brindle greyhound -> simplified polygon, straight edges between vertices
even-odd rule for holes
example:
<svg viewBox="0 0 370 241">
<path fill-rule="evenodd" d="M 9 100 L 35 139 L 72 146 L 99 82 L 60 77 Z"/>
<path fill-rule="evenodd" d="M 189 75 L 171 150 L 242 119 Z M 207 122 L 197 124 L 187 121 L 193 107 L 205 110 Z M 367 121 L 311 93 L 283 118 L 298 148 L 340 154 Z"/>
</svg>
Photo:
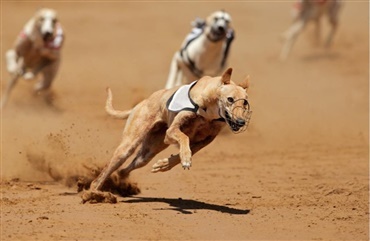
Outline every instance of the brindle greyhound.
<svg viewBox="0 0 370 241">
<path fill-rule="evenodd" d="M 158 161 L 153 165 L 152 172 L 162 172 L 167 171 L 180 163 L 184 169 L 189 169 L 192 164 L 192 155 L 212 142 L 224 126 L 229 126 L 233 133 L 239 133 L 247 128 L 251 115 L 247 92 L 249 85 L 248 79 L 238 85 L 231 81 L 232 68 L 230 68 L 220 77 L 212 77 L 206 76 L 190 84 L 170 89 L 163 89 L 156 92 L 135 106 L 132 110 L 124 111 L 115 110 L 112 106 L 112 94 L 109 88 L 106 106 L 106 110 L 110 115 L 127 120 L 123 133 L 123 137 L 121 142 L 114 152 L 109 162 L 96 179 L 91 183 L 90 190 L 85 192 L 82 196 L 83 202 L 94 200 L 106 199 L 114 203 L 115 197 L 111 193 L 100 192 L 104 183 L 115 170 L 121 179 L 126 178 L 130 172 L 147 164 L 152 158 L 171 144 L 179 145 L 180 153 Z M 137 148 L 139 149 L 135 158 L 127 167 L 121 168 L 124 162 L 134 153 Z"/>
</svg>

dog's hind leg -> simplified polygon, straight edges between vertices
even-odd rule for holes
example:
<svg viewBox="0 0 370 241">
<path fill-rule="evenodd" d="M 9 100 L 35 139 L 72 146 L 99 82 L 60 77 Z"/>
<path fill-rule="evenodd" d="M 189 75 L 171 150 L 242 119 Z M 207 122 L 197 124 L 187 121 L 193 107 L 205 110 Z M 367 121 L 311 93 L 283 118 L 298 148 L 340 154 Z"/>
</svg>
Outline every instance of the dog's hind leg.
<svg viewBox="0 0 370 241">
<path fill-rule="evenodd" d="M 179 68 L 177 61 L 178 57 L 178 53 L 176 52 L 173 58 L 171 63 L 169 75 L 167 80 L 165 88 L 168 89 L 172 88 L 172 87 L 176 86 L 176 82 L 178 77 L 179 71 L 180 71 Z"/>
<path fill-rule="evenodd" d="M 286 60 L 290 52 L 292 47 L 296 40 L 296 39 L 301 31 L 304 29 L 305 25 L 305 21 L 304 20 L 300 20 L 296 22 L 284 33 L 285 42 L 282 49 L 280 56 L 281 61 L 282 60 Z"/>
<path fill-rule="evenodd" d="M 134 152 L 136 148 L 139 144 L 143 138 L 143 135 L 133 140 L 129 138 L 124 138 L 124 139 L 121 143 L 116 149 L 110 161 L 109 162 L 101 172 L 97 178 L 91 183 L 90 188 L 91 191 L 97 191 L 101 189 L 103 185 L 107 178 L 123 164 Z"/>
<path fill-rule="evenodd" d="M 179 70 L 176 77 L 175 84 L 174 86 L 179 86 L 183 84 L 184 84 L 183 81 L 184 76 L 183 75 L 183 71 L 181 70 Z"/>
<path fill-rule="evenodd" d="M 105 182 L 110 175 L 115 171 L 126 161 L 128 157 L 132 155 L 142 138 L 142 135 L 140 139 L 140 137 L 132 141 L 130 138 L 125 138 L 121 143 L 116 149 L 110 161 L 104 168 L 99 175 L 90 185 L 90 189 L 84 192 L 81 197 L 82 199 L 82 203 L 91 202 L 101 202 L 116 203 L 117 201 L 116 197 L 112 193 L 108 192 L 102 192 L 101 190 Z"/>
<path fill-rule="evenodd" d="M 141 107 L 140 105 L 144 105 L 142 101 L 141 104 L 137 105 L 135 109 L 131 114 L 128 119 L 123 133 L 123 138 L 120 144 L 116 149 L 110 161 L 97 178 L 91 183 L 90 190 L 95 191 L 100 190 L 103 185 L 105 181 L 114 171 L 118 170 L 121 165 L 133 154 L 138 146 L 143 143 L 148 133 L 147 132 L 153 129 L 154 122 L 148 122 L 149 119 L 155 119 L 156 113 L 149 115 L 146 113 L 147 109 Z"/>
<path fill-rule="evenodd" d="M 118 171 L 120 178 L 123 179 L 127 177 L 131 171 L 142 167 L 146 165 L 156 155 L 163 150 L 168 147 L 168 144 L 165 144 L 164 141 L 166 130 L 166 124 L 160 123 L 154 127 L 145 137 L 145 139 L 138 153 L 132 162 L 125 168 Z"/>
<path fill-rule="evenodd" d="M 313 41 L 314 46 L 319 46 L 321 43 L 321 23 L 320 18 L 319 18 L 315 20 L 315 29 Z"/>
<path fill-rule="evenodd" d="M 116 149 L 110 161 L 107 165 L 101 172 L 97 178 L 90 184 L 90 189 L 82 194 L 82 202 L 84 203 L 89 201 L 92 202 L 96 201 L 99 202 L 108 202 L 113 203 L 117 202 L 116 197 L 112 194 L 108 192 L 100 192 L 105 182 L 108 178 L 114 171 L 118 170 L 121 165 L 133 154 L 135 150 L 143 141 L 146 137 L 146 131 L 144 130 L 150 129 L 143 126 L 143 121 L 136 118 L 136 121 L 132 121 L 133 125 L 126 125 L 124 132 L 124 137 L 122 142 Z M 149 144 L 144 145 L 143 145 L 138 155 L 132 163 L 125 169 L 123 169 L 117 173 L 120 174 L 119 178 L 123 179 L 128 176 L 129 172 L 146 164 L 146 159 L 150 160 L 155 153 L 147 150 Z M 140 117 L 140 114 L 135 113 Z"/>
<path fill-rule="evenodd" d="M 331 46 L 333 39 L 334 36 L 337 30 L 338 24 L 338 16 L 340 8 L 340 2 L 336 2 L 329 10 L 328 17 L 331 28 L 325 43 L 325 47 L 327 48 Z"/>
<path fill-rule="evenodd" d="M 159 172 L 163 172 L 171 170 L 173 167 L 177 165 L 181 162 L 179 154 L 175 154 L 177 155 L 172 155 L 168 158 L 161 159 L 156 162 L 152 167 L 151 173 L 152 172 L 154 173 Z"/>
</svg>

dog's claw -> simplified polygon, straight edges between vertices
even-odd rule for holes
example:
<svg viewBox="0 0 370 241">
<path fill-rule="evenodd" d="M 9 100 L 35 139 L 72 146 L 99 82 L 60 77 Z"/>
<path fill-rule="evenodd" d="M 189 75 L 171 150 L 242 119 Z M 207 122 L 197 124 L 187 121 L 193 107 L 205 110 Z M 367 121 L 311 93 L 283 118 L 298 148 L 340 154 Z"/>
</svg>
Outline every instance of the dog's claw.
<svg viewBox="0 0 370 241">
<path fill-rule="evenodd" d="M 182 166 L 184 170 L 187 170 L 185 169 L 190 170 L 191 164 L 191 162 L 184 162 L 183 161 Z"/>
</svg>

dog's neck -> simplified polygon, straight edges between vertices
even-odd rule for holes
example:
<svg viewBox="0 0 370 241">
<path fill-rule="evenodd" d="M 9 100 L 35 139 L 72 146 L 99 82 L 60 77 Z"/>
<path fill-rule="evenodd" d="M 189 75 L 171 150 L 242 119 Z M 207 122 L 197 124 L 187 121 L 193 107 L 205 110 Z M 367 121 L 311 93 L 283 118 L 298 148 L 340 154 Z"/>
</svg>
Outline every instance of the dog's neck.
<svg viewBox="0 0 370 241">
<path fill-rule="evenodd" d="M 212 38 L 209 32 L 207 33 L 205 33 L 203 37 L 204 40 L 202 42 L 205 47 L 210 48 L 218 48 L 218 47 L 223 45 L 225 38 L 225 37 L 218 39 L 212 39 Z"/>
<path fill-rule="evenodd" d="M 216 38 L 212 38 L 211 32 L 210 34 L 209 32 L 205 34 L 206 37 L 209 42 L 214 44 L 221 43 L 225 40 L 225 37 L 214 39 Z"/>
<path fill-rule="evenodd" d="M 219 114 L 219 110 L 217 94 L 217 90 L 219 86 L 218 82 L 212 81 L 213 78 L 203 77 L 194 87 L 190 92 L 190 96 L 193 101 L 198 104 L 199 108 L 197 113 L 203 117 L 208 120 L 214 120 L 222 118 Z"/>
</svg>

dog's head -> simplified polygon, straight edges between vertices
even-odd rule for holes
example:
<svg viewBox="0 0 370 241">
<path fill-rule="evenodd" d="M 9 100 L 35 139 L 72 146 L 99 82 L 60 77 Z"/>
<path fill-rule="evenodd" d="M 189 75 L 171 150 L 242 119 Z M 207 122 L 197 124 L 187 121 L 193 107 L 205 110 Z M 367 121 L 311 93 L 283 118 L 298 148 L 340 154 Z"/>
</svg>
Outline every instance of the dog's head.
<svg viewBox="0 0 370 241">
<path fill-rule="evenodd" d="M 226 12 L 222 10 L 221 11 L 217 11 L 208 16 L 206 20 L 207 34 L 209 39 L 213 41 L 217 41 L 222 39 L 225 38 L 228 32 L 229 28 L 231 28 L 231 19 L 230 15 Z"/>
<path fill-rule="evenodd" d="M 221 77 L 220 82 L 220 86 L 217 92 L 218 97 L 218 101 L 219 115 L 224 118 L 226 122 L 230 128 L 234 133 L 239 133 L 246 130 L 250 120 L 252 112 L 250 109 L 250 105 L 248 101 L 248 96 L 247 91 L 249 87 L 249 77 L 245 81 L 238 85 L 231 81 L 231 76 L 232 70 L 230 67 Z"/>
<path fill-rule="evenodd" d="M 35 17 L 36 25 L 41 34 L 44 41 L 49 41 L 53 39 L 55 37 L 56 33 L 56 25 L 58 21 L 56 11 L 46 8 L 42 8 L 37 12 Z"/>
</svg>

